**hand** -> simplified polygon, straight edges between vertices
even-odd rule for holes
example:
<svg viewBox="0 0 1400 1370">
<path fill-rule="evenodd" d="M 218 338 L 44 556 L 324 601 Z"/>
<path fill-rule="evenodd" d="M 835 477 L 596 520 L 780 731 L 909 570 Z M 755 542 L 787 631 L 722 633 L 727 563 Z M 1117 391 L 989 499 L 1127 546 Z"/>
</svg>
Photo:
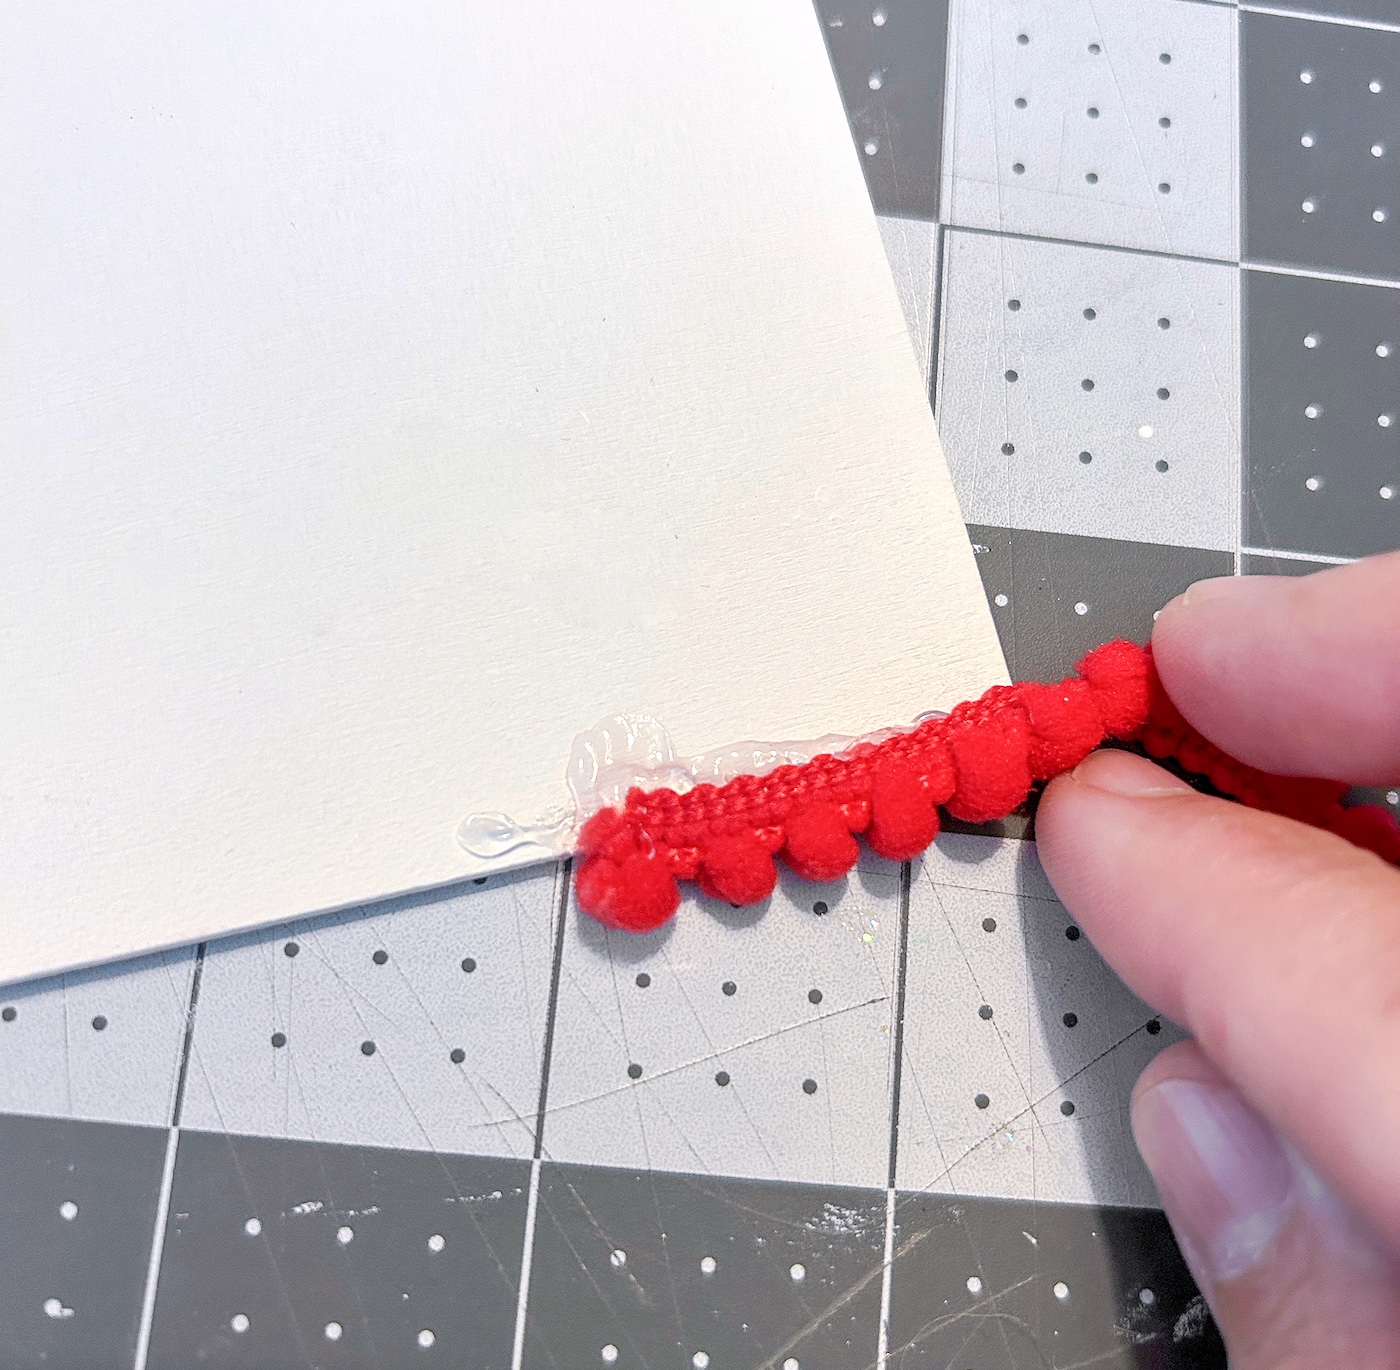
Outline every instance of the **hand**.
<svg viewBox="0 0 1400 1370">
<path fill-rule="evenodd" d="M 1195 792 L 1147 760 L 1108 750 L 1048 786 L 1037 815 L 1038 850 L 1053 885 L 1097 948 L 1136 993 L 1193 1035 L 1152 1061 L 1133 1092 L 1132 1128 L 1188 1263 L 1215 1313 L 1236 1370 L 1400 1367 L 1400 872 L 1330 834 Z M 1305 577 L 1231 578 L 1202 582 L 1163 609 L 1152 638 L 1156 665 L 1169 695 L 1194 726 L 1233 756 L 1264 770 L 1383 785 L 1400 783 L 1400 552 Z"/>
</svg>

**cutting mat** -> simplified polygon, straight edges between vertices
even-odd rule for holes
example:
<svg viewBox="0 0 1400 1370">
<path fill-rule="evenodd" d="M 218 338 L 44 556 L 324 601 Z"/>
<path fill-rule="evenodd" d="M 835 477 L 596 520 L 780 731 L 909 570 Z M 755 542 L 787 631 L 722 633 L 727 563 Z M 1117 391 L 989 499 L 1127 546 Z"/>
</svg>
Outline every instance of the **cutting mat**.
<svg viewBox="0 0 1400 1370">
<path fill-rule="evenodd" d="M 574 909 L 566 863 L 0 992 L 0 1339 L 7 1367 L 385 1366 L 706 1368 L 1224 1366 L 1222 1346 L 1180 1260 L 1128 1132 L 1127 1098 L 1138 1070 L 1177 1033 L 1119 985 L 1052 895 L 1024 814 L 990 829 L 949 832 L 923 860 L 901 867 L 867 857 L 849 880 L 827 887 L 783 883 L 766 909 L 739 912 L 691 898 L 674 926 L 644 939 L 608 934 Z M 1297 573 L 1400 545 L 1400 293 L 1400 31 L 1385 0 L 1268 8 L 1193 0 L 820 0 L 817 11 L 1009 664 L 1015 677 L 1059 678 L 1087 648 L 1119 634 L 1144 639 L 1163 600 L 1207 574 Z M 811 671 L 841 651 L 813 643 Z"/>
</svg>

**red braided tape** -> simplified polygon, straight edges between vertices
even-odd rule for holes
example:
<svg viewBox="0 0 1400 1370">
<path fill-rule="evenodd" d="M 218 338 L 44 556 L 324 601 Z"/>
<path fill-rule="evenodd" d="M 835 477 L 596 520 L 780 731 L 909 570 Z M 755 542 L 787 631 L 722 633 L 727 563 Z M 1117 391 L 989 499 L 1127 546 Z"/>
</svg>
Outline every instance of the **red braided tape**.
<svg viewBox="0 0 1400 1370">
<path fill-rule="evenodd" d="M 681 901 L 677 879 L 695 880 L 707 895 L 741 906 L 768 898 L 776 882 L 775 854 L 801 878 L 829 882 L 848 872 L 859 857 L 858 832 L 880 856 L 903 861 L 921 853 L 939 833 L 939 807 L 963 821 L 980 822 L 1006 816 L 1024 802 L 1032 784 L 1070 770 L 1106 739 L 1140 740 L 1151 757 L 1173 759 L 1241 802 L 1329 830 L 1400 864 L 1400 827 L 1376 806 L 1344 808 L 1345 784 L 1265 774 L 1232 759 L 1191 728 L 1163 691 L 1148 650 L 1120 640 L 1099 647 L 1080 662 L 1077 676 L 1053 686 L 1033 683 L 994 687 L 979 698 L 888 740 L 719 785 L 702 784 L 687 792 L 630 790 L 622 809 L 606 809 L 589 818 L 580 835 L 576 892 L 580 907 L 607 925 L 636 932 L 653 930 L 672 918 Z"/>
</svg>

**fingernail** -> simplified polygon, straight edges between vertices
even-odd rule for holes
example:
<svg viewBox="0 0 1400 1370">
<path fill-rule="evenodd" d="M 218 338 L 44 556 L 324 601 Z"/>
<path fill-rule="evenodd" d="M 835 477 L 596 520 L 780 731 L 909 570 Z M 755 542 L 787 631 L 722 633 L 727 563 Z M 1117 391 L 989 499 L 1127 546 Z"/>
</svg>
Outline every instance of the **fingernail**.
<svg viewBox="0 0 1400 1370">
<path fill-rule="evenodd" d="M 1210 578 L 1195 582 L 1179 597 L 1168 606 L 1175 605 L 1184 608 L 1190 605 L 1197 605 L 1222 596 L 1238 592 L 1238 588 L 1243 582 L 1242 577 L 1232 576 Z"/>
<path fill-rule="evenodd" d="M 1138 1148 L 1157 1185 L 1183 1252 L 1199 1283 L 1208 1293 L 1218 1283 L 1241 1276 L 1259 1262 L 1284 1224 L 1294 1204 L 1293 1167 L 1271 1127 L 1231 1089 L 1186 1079 L 1167 1079 L 1133 1098 L 1132 1127 Z"/>
<path fill-rule="evenodd" d="M 1134 798 L 1175 795 L 1191 788 L 1166 770 L 1139 756 L 1111 749 L 1093 753 L 1073 771 L 1075 779 L 1109 793 Z"/>
</svg>

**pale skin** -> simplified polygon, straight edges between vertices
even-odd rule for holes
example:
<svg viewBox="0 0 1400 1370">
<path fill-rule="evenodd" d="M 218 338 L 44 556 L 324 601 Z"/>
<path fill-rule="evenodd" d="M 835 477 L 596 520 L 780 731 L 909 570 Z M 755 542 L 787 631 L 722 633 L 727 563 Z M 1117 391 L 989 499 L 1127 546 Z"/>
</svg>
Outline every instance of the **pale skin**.
<svg viewBox="0 0 1400 1370">
<path fill-rule="evenodd" d="M 1187 1259 L 1215 1314 L 1237 1370 L 1400 1370 L 1400 871 L 1330 834 L 1197 793 L 1145 759 L 1102 751 L 1047 787 L 1036 818 L 1040 855 L 1054 887 L 1103 956 L 1141 997 L 1192 1035 L 1153 1060 L 1133 1091 L 1132 1128 Z M 1153 633 L 1154 655 L 1166 690 L 1190 722 L 1228 753 L 1261 769 L 1391 787 L 1400 786 L 1400 552 L 1301 578 L 1252 577 L 1202 582 L 1163 609 Z"/>
</svg>

